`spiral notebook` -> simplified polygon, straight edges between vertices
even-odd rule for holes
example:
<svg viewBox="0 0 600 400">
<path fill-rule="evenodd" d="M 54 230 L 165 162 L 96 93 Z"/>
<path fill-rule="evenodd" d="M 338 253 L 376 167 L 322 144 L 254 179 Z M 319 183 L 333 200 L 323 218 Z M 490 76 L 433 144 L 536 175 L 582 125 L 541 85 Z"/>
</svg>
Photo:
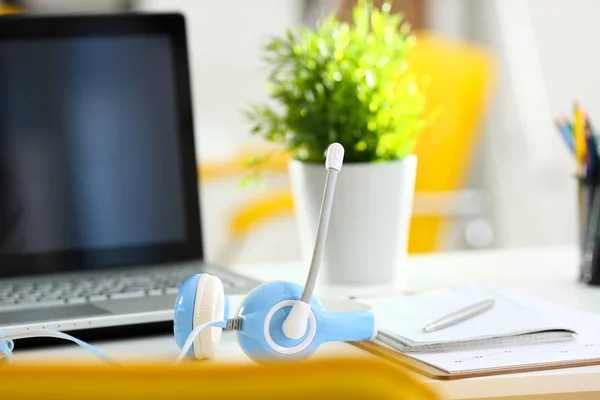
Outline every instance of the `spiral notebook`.
<svg viewBox="0 0 600 400">
<path fill-rule="evenodd" d="M 568 341 L 574 338 L 575 332 L 566 322 L 549 313 L 543 313 L 498 291 L 480 286 L 471 286 L 440 292 L 420 294 L 402 297 L 365 299 L 360 301 L 373 307 L 379 327 L 375 342 L 390 347 L 396 351 L 409 353 L 449 351 L 487 347 L 500 347 L 516 345 Z M 422 332 L 423 327 L 432 322 L 453 312 L 488 299 L 495 299 L 495 305 L 489 310 L 475 317 L 457 324 L 434 332 L 426 333 Z"/>
<path fill-rule="evenodd" d="M 503 374 L 595 365 L 600 364 L 600 315 L 575 309 L 522 292 L 496 290 L 492 288 L 479 286 L 470 286 L 457 289 L 399 297 L 360 299 L 359 302 L 369 305 L 374 312 L 379 328 L 376 338 L 370 341 L 353 343 L 359 347 L 435 379 L 458 379 Z M 472 304 L 490 298 L 497 300 L 495 306 L 483 314 L 437 332 L 423 333 L 422 328 L 437 318 Z"/>
</svg>

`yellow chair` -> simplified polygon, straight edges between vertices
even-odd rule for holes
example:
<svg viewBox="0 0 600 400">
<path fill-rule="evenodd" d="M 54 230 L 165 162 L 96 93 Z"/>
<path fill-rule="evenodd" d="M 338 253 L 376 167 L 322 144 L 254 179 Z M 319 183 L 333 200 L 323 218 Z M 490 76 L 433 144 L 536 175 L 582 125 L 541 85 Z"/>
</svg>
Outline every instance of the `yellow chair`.
<svg viewBox="0 0 600 400">
<path fill-rule="evenodd" d="M 108 366 L 94 364 L 76 365 L 9 365 L 0 367 L 2 375 L 2 398 L 14 400 L 59 398 L 64 400 L 79 399 L 141 399 L 150 400 L 199 398 L 204 399 L 295 399 L 304 400 L 308 398 L 341 399 L 441 400 L 439 395 L 404 369 L 382 360 L 372 359 L 321 359 L 323 360 L 258 366 L 249 364 L 241 365 L 225 365 L 196 362 L 178 366 L 166 365 L 142 365 Z"/>
<path fill-rule="evenodd" d="M 247 175 L 249 171 L 246 165 L 248 161 L 257 156 L 261 156 L 270 151 L 266 149 L 261 148 L 259 149 L 246 149 L 228 158 L 199 164 L 197 172 L 202 183 L 210 183 L 213 181 L 219 181 L 232 178 L 238 179 L 242 176 Z M 285 173 L 290 158 L 288 154 L 277 153 L 267 159 L 261 166 L 260 170 L 262 175 L 274 173 L 277 174 Z"/>
<path fill-rule="evenodd" d="M 440 112 L 435 120 L 421 135 L 415 153 L 419 159 L 417 172 L 414 207 L 409 240 L 409 253 L 433 252 L 440 247 L 441 241 L 451 219 L 461 217 L 460 206 L 461 194 L 464 190 L 465 178 L 470 166 L 480 133 L 479 124 L 487 105 L 493 74 L 493 61 L 487 52 L 472 45 L 452 41 L 423 33 L 419 33 L 416 47 L 408 59 L 409 73 L 415 72 L 429 77 L 430 83 L 427 93 L 429 107 L 438 107 Z M 220 254 L 230 253 L 228 257 L 223 256 L 219 261 L 229 263 L 233 260 L 237 250 L 256 228 L 284 215 L 290 215 L 293 211 L 293 199 L 290 191 L 286 189 L 273 192 L 252 201 L 233 212 L 229 227 L 229 239 L 226 247 Z M 239 161 L 207 166 L 200 179 L 214 179 L 245 173 Z M 287 173 L 287 161 L 284 156 L 268 164 L 267 173 Z"/>
<path fill-rule="evenodd" d="M 235 261 L 247 238 L 257 229 L 284 216 L 291 216 L 294 208 L 293 198 L 289 186 L 279 189 L 270 191 L 247 202 L 232 212 L 227 223 L 227 235 L 224 246 L 217 250 L 217 254 L 212 261 L 225 265 L 230 265 Z M 264 149 L 248 149 L 232 156 L 215 161 L 200 163 L 198 167 L 198 176 L 202 185 L 210 185 L 215 182 L 221 182 L 227 180 L 240 181 L 242 176 L 248 176 L 250 172 L 246 166 L 247 161 L 254 157 L 263 155 L 272 150 Z M 261 164 L 260 171 L 261 176 L 278 175 L 286 175 L 290 155 L 278 153 Z"/>
<path fill-rule="evenodd" d="M 430 107 L 441 107 L 441 112 L 430 126 L 423 131 L 416 146 L 415 153 L 419 159 L 415 189 L 415 206 L 419 208 L 420 195 L 441 194 L 441 208 L 435 213 L 415 213 L 411 223 L 409 242 L 409 253 L 432 252 L 440 246 L 439 242 L 453 214 L 453 199 L 459 198 L 458 193 L 464 189 L 465 181 L 481 131 L 479 126 L 487 106 L 492 83 L 493 69 L 493 61 L 487 52 L 477 47 L 436 37 L 425 33 L 418 34 L 417 45 L 410 55 L 408 61 L 411 71 L 423 74 L 431 79 L 431 86 L 427 93 L 427 100 Z"/>
<path fill-rule="evenodd" d="M 13 14 L 22 12 L 23 10 L 17 7 L 9 5 L 5 5 L 0 3 L 0 15 Z"/>
</svg>

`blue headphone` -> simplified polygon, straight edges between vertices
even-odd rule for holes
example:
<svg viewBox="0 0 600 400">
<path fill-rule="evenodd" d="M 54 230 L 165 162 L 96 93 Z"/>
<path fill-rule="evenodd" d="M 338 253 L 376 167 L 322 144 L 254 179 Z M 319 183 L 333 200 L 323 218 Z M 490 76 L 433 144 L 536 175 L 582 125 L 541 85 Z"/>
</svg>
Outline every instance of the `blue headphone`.
<svg viewBox="0 0 600 400">
<path fill-rule="evenodd" d="M 310 309 L 304 324 L 304 330 L 297 338 L 284 330 L 284 323 L 294 317 L 291 313 L 295 304 L 300 301 L 303 290 L 302 286 L 288 282 L 272 282 L 258 287 L 251 292 L 241 304 L 235 317 L 226 319 L 222 286 L 218 278 L 205 274 L 192 276 L 184 283 L 179 292 L 175 309 L 174 331 L 176 343 L 189 356 L 199 359 L 213 358 L 221 336 L 222 329 L 235 330 L 242 350 L 252 359 L 259 362 L 271 359 L 305 358 L 311 355 L 322 343 L 334 341 L 360 341 L 372 339 L 376 333 L 373 313 L 371 311 L 339 312 L 334 313 L 325 311 L 316 296 L 312 296 L 309 305 Z M 193 331 L 199 327 L 203 330 L 197 335 L 193 335 Z M 220 322 L 207 329 L 209 322 Z"/>
<path fill-rule="evenodd" d="M 11 339 L 10 341 L 0 341 L 0 363 L 7 360 L 12 356 L 12 352 L 14 345 L 14 344 Z M 3 332 L 1 331 L 0 331 L 1 334 Z"/>
<path fill-rule="evenodd" d="M 250 358 L 256 361 L 272 359 L 298 359 L 309 357 L 323 342 L 340 341 L 360 341 L 372 339 L 376 333 L 374 317 L 372 311 L 342 312 L 331 313 L 326 311 L 313 293 L 328 226 L 337 176 L 342 166 L 344 150 L 340 144 L 334 143 L 328 148 L 326 164 L 327 176 L 317 233 L 315 248 L 308 278 L 305 287 L 289 282 L 271 282 L 258 287 L 248 294 L 233 317 L 229 318 L 229 303 L 223 292 L 223 285 L 217 277 L 201 274 L 190 277 L 180 288 L 175 305 L 174 331 L 176 343 L 186 355 L 201 359 L 214 357 L 223 329 L 235 330 L 241 347 Z"/>
<path fill-rule="evenodd" d="M 205 359 L 214 357 L 223 329 L 236 331 L 240 346 L 248 357 L 258 362 L 273 359 L 300 359 L 309 357 L 322 343 L 334 341 L 362 341 L 372 339 L 376 333 L 374 314 L 369 311 L 327 313 L 313 292 L 324 247 L 337 177 L 343 163 L 344 149 L 340 144 L 335 143 L 328 147 L 326 163 L 327 176 L 319 220 L 315 247 L 305 287 L 289 282 L 273 282 L 261 285 L 247 295 L 231 318 L 230 301 L 224 294 L 223 285 L 217 277 L 207 274 L 196 274 L 187 279 L 179 289 L 174 310 L 174 338 L 181 351 L 177 363 L 187 356 L 199 359 Z M 7 334 L 0 331 L 0 361 L 11 357 L 14 339 L 41 336 L 61 338 L 72 341 L 106 361 L 113 362 L 110 358 L 92 346 L 62 332 L 43 329 Z"/>
</svg>

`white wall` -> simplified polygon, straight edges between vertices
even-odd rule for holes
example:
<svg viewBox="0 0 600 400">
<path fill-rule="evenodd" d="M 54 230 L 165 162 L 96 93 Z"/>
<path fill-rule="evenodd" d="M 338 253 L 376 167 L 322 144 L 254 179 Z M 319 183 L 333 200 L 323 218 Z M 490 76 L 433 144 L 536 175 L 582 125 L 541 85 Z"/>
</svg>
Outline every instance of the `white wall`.
<svg viewBox="0 0 600 400">
<path fill-rule="evenodd" d="M 259 101 L 266 98 L 266 71 L 260 59 L 261 47 L 274 35 L 278 35 L 301 21 L 303 1 L 299 0 L 239 0 L 227 1 L 205 0 L 145 0 L 137 3 L 143 11 L 176 11 L 184 14 L 187 22 L 196 129 L 196 151 L 200 161 L 216 160 L 229 155 L 244 147 L 265 144 L 261 138 L 250 136 L 249 123 L 244 119 L 243 111 L 250 101 Z M 227 221 L 232 212 L 247 201 L 270 188 L 287 185 L 287 176 L 267 180 L 265 188 L 238 189 L 239 178 L 216 183 L 204 183 L 201 188 L 201 202 L 204 236 L 209 259 L 213 259 L 225 243 Z M 293 216 L 289 216 L 256 231 L 239 256 L 241 261 L 250 262 L 257 260 L 270 261 L 297 258 L 299 253 Z"/>
<path fill-rule="evenodd" d="M 431 0 L 428 20 L 431 29 L 440 33 L 477 42 L 490 50 L 498 63 L 494 98 L 484 128 L 484 138 L 478 163 L 477 185 L 483 186 L 487 194 L 490 213 L 495 235 L 495 245 L 503 247 L 576 243 L 576 197 L 574 161 L 565 148 L 552 123 L 552 119 L 562 112 L 570 111 L 574 97 L 580 99 L 585 108 L 600 118 L 600 99 L 595 96 L 598 83 L 594 81 L 600 58 L 595 52 L 600 26 L 594 22 L 594 16 L 600 9 L 600 2 L 591 0 L 574 2 L 555 0 Z"/>
<path fill-rule="evenodd" d="M 186 16 L 188 31 L 198 142 L 197 151 L 201 159 L 213 158 L 222 155 L 230 154 L 233 148 L 251 143 L 263 143 L 249 135 L 249 126 L 243 117 L 242 111 L 250 101 L 265 99 L 265 70 L 260 58 L 261 47 L 274 35 L 282 34 L 286 28 L 296 25 L 301 17 L 301 2 L 294 0 L 258 0 L 246 1 L 242 0 L 226 1 L 204 0 L 144 0 L 139 2 L 141 9 L 155 11 L 180 11 Z"/>
<path fill-rule="evenodd" d="M 538 0 L 495 0 L 489 9 L 488 36 L 500 62 L 499 96 L 489 137 L 487 150 L 490 160 L 488 180 L 494 196 L 495 217 L 500 245 L 507 246 L 566 244 L 576 242 L 576 194 L 573 159 L 569 156 L 551 120 L 560 112 L 569 111 L 579 91 L 594 74 L 579 70 L 580 64 L 565 60 L 561 54 L 567 42 L 571 42 L 578 52 L 586 51 L 587 45 L 576 45 L 577 38 L 590 39 L 577 31 L 581 21 L 567 14 L 572 5 L 566 2 Z M 577 14 L 593 14 L 593 8 L 579 8 Z M 559 81 L 563 90 L 555 90 Z"/>
<path fill-rule="evenodd" d="M 600 12 L 600 3 L 596 0 L 579 0 L 575 2 L 569 2 L 562 0 L 529 0 L 530 8 L 539 48 L 539 52 L 547 86 L 551 111 L 555 114 L 571 110 L 573 98 L 579 99 L 584 107 L 588 110 L 594 119 L 600 121 L 600 51 L 600 24 L 598 24 L 598 16 Z"/>
</svg>

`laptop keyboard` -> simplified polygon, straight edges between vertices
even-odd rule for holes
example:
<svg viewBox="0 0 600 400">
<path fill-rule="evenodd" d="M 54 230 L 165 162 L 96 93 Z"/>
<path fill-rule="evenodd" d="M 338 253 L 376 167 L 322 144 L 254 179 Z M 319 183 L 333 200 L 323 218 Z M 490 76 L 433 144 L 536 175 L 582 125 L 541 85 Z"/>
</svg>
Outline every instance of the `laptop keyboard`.
<svg viewBox="0 0 600 400">
<path fill-rule="evenodd" d="M 174 268 L 152 271 L 117 273 L 100 277 L 86 277 L 79 279 L 51 281 L 47 280 L 13 285 L 0 286 L 0 310 L 7 308 L 22 308 L 68 304 L 80 304 L 108 300 L 139 298 L 148 296 L 173 295 L 177 294 L 180 286 L 188 277 L 196 272 L 189 268 Z M 234 282 L 221 279 L 225 288 L 234 286 Z"/>
</svg>

